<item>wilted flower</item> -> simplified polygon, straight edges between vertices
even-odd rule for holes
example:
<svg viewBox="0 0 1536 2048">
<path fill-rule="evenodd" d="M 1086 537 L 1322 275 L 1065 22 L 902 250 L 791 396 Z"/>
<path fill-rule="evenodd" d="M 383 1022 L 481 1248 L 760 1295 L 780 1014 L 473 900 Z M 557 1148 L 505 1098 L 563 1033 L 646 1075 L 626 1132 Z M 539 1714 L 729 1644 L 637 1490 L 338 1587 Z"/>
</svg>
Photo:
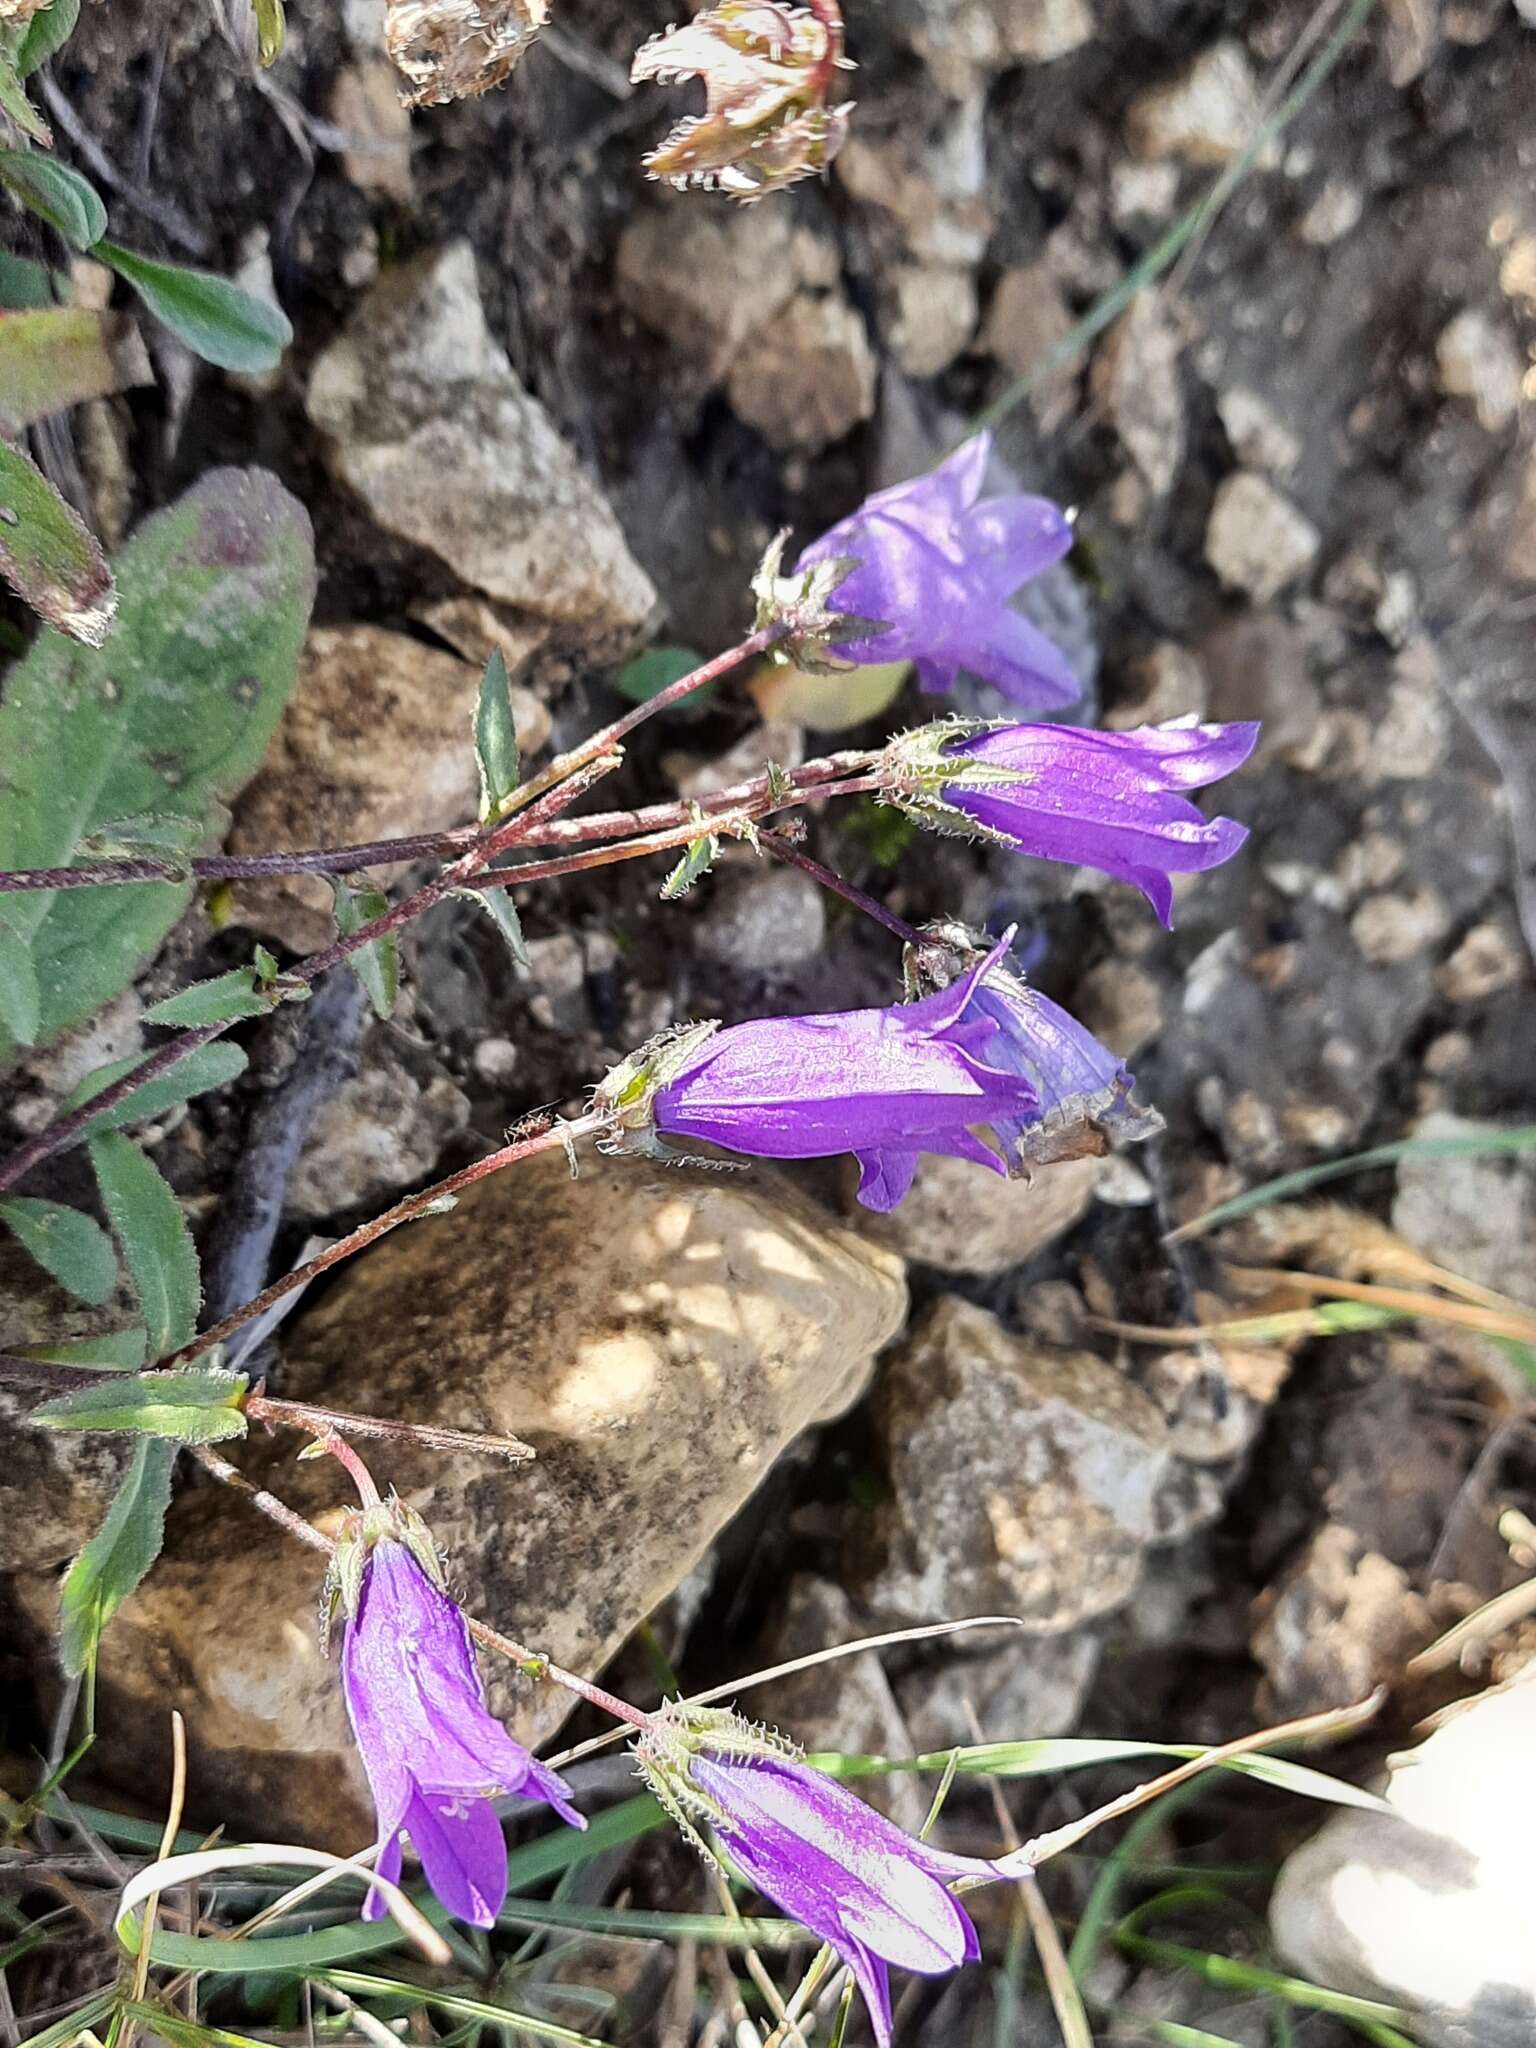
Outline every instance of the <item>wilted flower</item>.
<svg viewBox="0 0 1536 2048">
<path fill-rule="evenodd" d="M 1062 1007 L 1031 986 L 1007 958 L 993 955 L 974 997 L 973 1009 L 996 1020 L 1000 1031 L 988 1053 L 991 1064 L 1008 1067 L 1029 1082 L 1038 1100 L 1030 1111 L 1012 1119 L 996 1118 L 993 1126 L 1011 1166 L 1024 1169 L 1062 1159 L 1103 1153 L 1112 1146 L 1142 1141 L 1164 1127 L 1160 1114 L 1131 1100 L 1135 1082 L 1126 1065 Z M 944 987 L 982 954 L 988 942 L 959 924 L 928 928 L 923 948 L 908 948 L 908 980 L 917 988 Z"/>
<path fill-rule="evenodd" d="M 975 1001 L 982 976 L 1011 940 L 1011 931 L 997 949 L 951 986 L 912 1004 L 803 1017 L 757 1019 L 728 1029 L 701 1024 L 654 1042 L 610 1072 L 595 1094 L 595 1106 L 613 1110 L 620 1128 L 643 1148 L 666 1136 L 692 1137 L 761 1158 L 809 1158 L 853 1152 L 861 1169 L 858 1198 L 865 1207 L 888 1211 L 906 1194 L 922 1152 L 969 1158 L 1003 1174 L 1005 1164 L 970 1128 L 1028 1115 L 1037 1105 L 1034 1087 L 994 1050 L 1001 1026 Z"/>
<path fill-rule="evenodd" d="M 675 83 L 696 77 L 705 85 L 705 113 L 682 118 L 643 163 L 650 177 L 681 187 L 698 186 L 719 190 L 746 204 L 826 168 L 845 140 L 852 104 L 826 105 L 839 71 L 846 68 L 838 9 L 826 0 L 815 11 L 778 4 L 780 0 L 723 0 L 686 23 L 651 38 L 637 52 L 630 75 L 635 82 Z"/>
<path fill-rule="evenodd" d="M 431 1888 L 449 1912 L 478 1926 L 492 1926 L 507 1891 L 507 1853 L 502 1828 L 489 1800 L 500 1793 L 545 1800 L 570 1824 L 585 1827 L 558 1776 L 512 1739 L 487 1710 L 465 1617 L 444 1589 L 440 1567 L 420 1519 L 397 1501 L 363 1509 L 338 1546 L 334 1583 L 346 1615 L 341 1657 L 344 1697 L 376 1807 L 382 1849 L 376 1869 L 389 1880 L 398 1879 L 402 1857 L 401 1831 L 407 1831 Z M 385 1908 L 379 1892 L 370 1891 L 363 1917 L 379 1918 Z"/>
<path fill-rule="evenodd" d="M 881 623 L 882 630 L 832 646 L 835 656 L 862 665 L 912 660 L 924 691 L 947 691 L 962 669 L 984 679 L 1013 701 L 1029 707 L 1060 707 L 1080 698 L 1083 686 L 1060 650 L 1008 601 L 1025 584 L 1061 559 L 1072 546 L 1072 528 L 1063 511 L 1046 498 L 1021 494 L 979 499 L 991 449 L 991 434 L 982 432 L 929 474 L 876 494 L 804 551 L 797 566 L 801 571 L 835 557 L 858 562 L 834 592 L 838 610 Z"/>
<path fill-rule="evenodd" d="M 386 0 L 385 43 L 388 55 L 407 82 L 400 95 L 406 105 L 437 105 L 480 95 L 504 82 L 549 19 L 548 0 Z"/>
<path fill-rule="evenodd" d="M 1234 772 L 1250 754 L 1260 732 L 1257 722 L 1200 725 L 1183 722 L 1116 733 L 1036 723 L 976 727 L 956 721 L 905 734 L 888 748 L 889 797 L 925 825 L 1001 841 L 1029 854 L 1097 868 L 1141 888 L 1165 925 L 1171 924 L 1173 873 L 1208 870 L 1230 858 L 1248 837 L 1247 827 L 1225 817 L 1209 820 L 1179 792 L 1204 786 Z"/>
<path fill-rule="evenodd" d="M 960 1879 L 991 1881 L 1004 1875 L 994 1863 L 940 1851 L 910 1836 L 833 1779 L 811 1767 L 782 1739 L 729 1713 L 673 1704 L 663 1710 L 635 1750 L 644 1774 L 664 1805 L 705 1854 L 701 1827 L 711 1829 L 730 1864 L 762 1894 L 832 1947 L 852 1971 L 867 2004 L 880 2048 L 891 2039 L 890 1967 L 939 1976 L 980 1957 L 977 1931 L 950 1886 Z"/>
</svg>

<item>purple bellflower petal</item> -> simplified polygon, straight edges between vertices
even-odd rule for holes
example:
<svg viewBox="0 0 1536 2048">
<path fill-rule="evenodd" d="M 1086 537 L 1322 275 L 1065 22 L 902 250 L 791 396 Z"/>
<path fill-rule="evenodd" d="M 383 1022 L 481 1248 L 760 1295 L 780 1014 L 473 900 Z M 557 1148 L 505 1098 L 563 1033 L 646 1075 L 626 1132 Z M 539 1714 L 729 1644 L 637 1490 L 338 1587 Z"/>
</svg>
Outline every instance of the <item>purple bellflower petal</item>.
<svg viewBox="0 0 1536 2048">
<path fill-rule="evenodd" d="M 1258 738 L 1258 725 L 1246 723 L 1152 727 L 1126 732 L 1105 732 L 1042 724 L 1004 725 L 952 742 L 943 750 L 947 758 L 986 770 L 1010 770 L 1017 780 L 994 780 L 982 775 L 969 787 L 963 773 L 945 780 L 942 801 L 1027 853 L 1097 868 L 1142 888 L 1165 925 L 1172 923 L 1172 874 L 1210 869 L 1231 857 L 1247 839 L 1247 828 L 1226 817 L 1209 820 L 1180 792 L 1206 785 L 1231 773 L 1247 758 Z"/>
<path fill-rule="evenodd" d="M 1070 522 L 1050 500 L 1026 495 L 979 499 L 992 444 L 989 433 L 975 436 L 934 472 L 876 494 L 802 553 L 797 570 L 845 556 L 858 563 L 833 592 L 837 609 L 856 618 L 883 621 L 883 631 L 831 647 L 837 657 L 864 664 L 912 660 L 925 691 L 946 690 L 962 668 L 980 677 L 1025 708 L 1061 708 L 1082 696 L 1081 684 L 1061 651 L 1008 605 L 1020 588 L 1064 556 L 1073 544 Z"/>
<path fill-rule="evenodd" d="M 657 1133 L 699 1138 L 754 1157 L 803 1158 L 856 1153 L 864 1170 L 859 1199 L 871 1208 L 891 1207 L 911 1181 L 908 1159 L 923 1151 L 969 1157 L 1004 1173 L 1004 1163 L 971 1130 L 1030 1113 L 1037 1101 L 1032 1083 L 991 1056 L 1001 1026 L 974 1004 L 986 961 L 949 987 L 912 1004 L 808 1017 L 756 1020 L 712 1034 L 654 1096 L 652 1115 Z"/>
<path fill-rule="evenodd" d="M 572 1825 L 585 1826 L 557 1776 L 512 1739 L 488 1711 L 464 1616 L 404 1539 L 367 1529 L 355 1603 L 347 1619 L 341 1657 L 343 1692 L 385 1840 L 377 1868 L 387 1879 L 399 1876 L 401 1828 L 408 1831 L 431 1887 L 450 1912 L 479 1926 L 493 1925 L 508 1888 L 505 1838 L 489 1799 L 501 1793 L 546 1800 Z M 378 1918 L 384 1907 L 376 1890 L 365 1903 L 364 1917 Z M 395 1519 L 404 1511 L 392 1506 L 376 1512 Z"/>
</svg>

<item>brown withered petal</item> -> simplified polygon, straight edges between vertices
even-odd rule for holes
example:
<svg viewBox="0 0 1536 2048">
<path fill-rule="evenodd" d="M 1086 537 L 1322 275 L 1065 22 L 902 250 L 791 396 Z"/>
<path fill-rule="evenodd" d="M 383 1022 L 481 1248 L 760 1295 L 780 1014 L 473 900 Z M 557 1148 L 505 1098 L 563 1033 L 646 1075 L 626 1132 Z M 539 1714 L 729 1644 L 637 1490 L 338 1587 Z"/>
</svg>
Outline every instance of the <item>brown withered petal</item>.
<svg viewBox="0 0 1536 2048">
<path fill-rule="evenodd" d="M 49 4 L 51 0 L 0 0 L 0 25 L 27 25 L 36 14 Z"/>
<path fill-rule="evenodd" d="M 388 54 L 405 81 L 400 96 L 406 105 L 437 105 L 479 95 L 504 82 L 549 19 L 548 0 L 386 0 L 385 39 Z"/>
<path fill-rule="evenodd" d="M 638 52 L 630 74 L 635 81 L 670 84 L 697 77 L 705 87 L 705 112 L 682 118 L 643 163 L 650 177 L 681 187 L 700 186 L 749 202 L 825 168 L 845 139 L 850 105 L 827 109 L 824 98 L 841 64 L 840 32 L 807 9 L 786 7 L 775 0 L 723 0 L 690 22 L 653 37 Z"/>
</svg>

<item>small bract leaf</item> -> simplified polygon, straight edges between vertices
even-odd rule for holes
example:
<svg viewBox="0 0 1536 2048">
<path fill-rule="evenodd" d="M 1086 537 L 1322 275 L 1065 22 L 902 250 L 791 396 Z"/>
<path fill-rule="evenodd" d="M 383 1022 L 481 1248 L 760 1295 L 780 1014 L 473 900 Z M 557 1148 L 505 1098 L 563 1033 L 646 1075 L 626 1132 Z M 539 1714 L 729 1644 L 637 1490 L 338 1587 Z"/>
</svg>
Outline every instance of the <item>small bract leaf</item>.
<svg viewBox="0 0 1536 2048">
<path fill-rule="evenodd" d="M 697 880 L 711 868 L 719 852 L 720 842 L 718 834 L 708 834 L 689 843 L 683 856 L 668 876 L 661 889 L 660 896 L 663 901 L 675 901 L 687 894 Z"/>
<path fill-rule="evenodd" d="M 187 1444 L 206 1443 L 244 1435 L 248 1426 L 240 1405 L 249 1383 L 243 1375 L 192 1368 L 122 1377 L 61 1396 L 32 1409 L 30 1420 L 46 1427 L 156 1436 Z"/>
<path fill-rule="evenodd" d="M 43 148 L 51 148 L 53 140 L 51 130 L 28 99 L 22 84 L 16 56 L 0 43 L 0 110 L 18 129 Z"/>
<path fill-rule="evenodd" d="M 90 647 L 99 647 L 105 639 L 118 605 L 116 591 L 101 548 L 80 520 L 38 470 L 19 450 L 0 440 L 0 573 L 16 592 L 48 624 Z"/>
<path fill-rule="evenodd" d="M 110 1298 L 116 1284 L 117 1262 L 109 1237 L 91 1217 L 78 1210 L 41 1199 L 15 1196 L 0 1201 L 0 1216 L 30 1254 L 64 1290 L 92 1306 L 100 1306 Z"/>
<path fill-rule="evenodd" d="M 398 945 L 394 932 L 371 941 L 348 956 L 348 963 L 366 992 L 376 1015 L 383 1020 L 392 1015 L 398 995 L 399 977 Z M 340 877 L 332 877 L 338 933 L 350 936 L 388 911 L 388 899 L 381 891 L 355 878 L 351 886 Z"/>
<path fill-rule="evenodd" d="M 94 1658 L 100 1635 L 121 1604 L 135 1590 L 160 1552 L 164 1536 L 164 1520 L 169 1501 L 175 1445 L 151 1439 L 140 1443 L 99 1533 L 88 1543 L 67 1574 L 60 1592 L 60 1659 L 67 1675 L 78 1676 Z"/>
<path fill-rule="evenodd" d="M 236 1045 L 219 1042 L 199 1047 L 89 1123 L 80 1134 L 82 1138 L 160 1116 L 164 1111 L 236 1078 L 247 1068 L 246 1054 Z M 64 1105 L 65 1112 L 81 1107 L 142 1062 L 137 1056 L 100 1067 L 79 1083 Z"/>
<path fill-rule="evenodd" d="M 192 985 L 162 1000 L 144 1013 L 146 1023 L 192 1027 L 262 1015 L 271 1009 L 276 998 L 264 992 L 258 980 L 258 971 L 254 966 L 238 968 Z"/>
<path fill-rule="evenodd" d="M 481 681 L 473 721 L 474 749 L 479 773 L 481 793 L 480 816 L 483 821 L 493 817 L 520 780 L 520 758 L 510 693 L 510 680 L 503 655 L 498 647 L 489 655 Z"/>
<path fill-rule="evenodd" d="M 101 1196 L 147 1325 L 150 1355 L 156 1359 L 186 1343 L 194 1333 L 202 1294 L 196 1250 L 175 1195 L 151 1162 L 127 1137 L 110 1131 L 89 1139 L 89 1151 Z"/>
<path fill-rule="evenodd" d="M 32 151 L 0 150 L 0 180 L 30 209 L 78 249 L 88 249 L 104 235 L 108 226 L 106 207 L 92 185 L 77 172 L 51 158 Z"/>
<path fill-rule="evenodd" d="M 26 78 L 61 47 L 73 32 L 80 9 L 80 0 L 52 0 L 49 4 L 36 13 L 22 38 L 16 54 L 16 68 L 20 77 Z"/>
<path fill-rule="evenodd" d="M 459 893 L 475 903 L 490 916 L 518 966 L 528 968 L 530 962 L 517 908 L 510 888 L 499 887 L 492 889 L 467 889 Z"/>
<path fill-rule="evenodd" d="M 132 284 L 150 311 L 198 356 L 220 368 L 256 374 L 276 367 L 292 338 L 291 325 L 277 306 L 228 279 L 196 269 L 152 260 L 105 239 L 95 243 L 95 254 Z"/>
</svg>

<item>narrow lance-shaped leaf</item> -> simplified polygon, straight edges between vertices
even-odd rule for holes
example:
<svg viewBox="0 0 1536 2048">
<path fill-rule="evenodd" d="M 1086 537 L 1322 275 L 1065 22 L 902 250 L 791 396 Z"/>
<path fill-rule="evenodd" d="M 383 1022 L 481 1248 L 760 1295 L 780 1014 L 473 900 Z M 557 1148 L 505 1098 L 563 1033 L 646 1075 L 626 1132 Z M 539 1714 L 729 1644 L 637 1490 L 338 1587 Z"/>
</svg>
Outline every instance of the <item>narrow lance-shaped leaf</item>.
<svg viewBox="0 0 1536 2048">
<path fill-rule="evenodd" d="M 13 313 L 0 320 L 0 428 L 12 433 L 48 415 L 89 399 L 105 396 L 152 381 L 149 363 L 136 327 L 124 315 L 69 307 L 52 307 Z"/>
<path fill-rule="evenodd" d="M 169 1026 L 194 1027 L 217 1022 L 234 1021 L 267 1013 L 281 997 L 268 987 L 253 964 L 191 985 L 162 1000 L 145 1012 L 145 1022 Z"/>
<path fill-rule="evenodd" d="M 0 575 L 45 622 L 88 646 L 99 647 L 105 639 L 118 605 L 113 580 L 98 543 L 38 469 L 14 447 L 0 440 Z"/>
<path fill-rule="evenodd" d="M 193 1050 L 165 1071 L 89 1122 L 76 1140 L 162 1115 L 165 1110 L 237 1078 L 248 1065 L 244 1050 L 230 1043 L 216 1042 Z M 130 1057 L 94 1071 L 79 1083 L 63 1106 L 66 1113 L 80 1107 L 144 1062 L 138 1057 Z"/>
<path fill-rule="evenodd" d="M 151 312 L 194 353 L 215 366 L 243 373 L 259 373 L 276 368 L 292 338 L 291 324 L 277 306 L 230 280 L 204 271 L 149 259 L 108 240 L 97 241 L 93 252 L 133 286 Z"/>
<path fill-rule="evenodd" d="M 248 1426 L 240 1405 L 249 1383 L 243 1375 L 209 1370 L 187 1369 L 169 1372 L 126 1376 L 62 1395 L 31 1410 L 31 1421 L 54 1429 L 97 1431 L 155 1436 L 190 1445 L 243 1436 Z"/>
<path fill-rule="evenodd" d="M 506 797 L 519 785 L 520 758 L 510 693 L 510 681 L 504 658 L 498 647 L 488 658 L 480 685 L 473 721 L 474 747 L 481 788 L 480 818 L 487 821 L 497 813 Z"/>
<path fill-rule="evenodd" d="M 176 1446 L 164 1441 L 146 1440 L 139 1444 L 100 1531 L 86 1546 L 69 1571 L 61 1588 L 61 1661 L 68 1676 L 79 1675 L 94 1659 L 100 1635 L 112 1617 L 142 1580 L 162 1548 Z"/>
<path fill-rule="evenodd" d="M 19 1355 L 41 1361 L 125 1371 L 137 1370 L 145 1363 L 148 1335 L 141 1325 L 90 1337 L 66 1340 L 53 1344 L 43 1344 L 20 1347 Z"/>
<path fill-rule="evenodd" d="M 0 150 L 0 179 L 22 203 L 56 230 L 77 249 L 88 249 L 106 233 L 108 223 L 106 209 L 94 187 L 82 175 L 52 158 L 35 151 Z"/>
<path fill-rule="evenodd" d="M 76 1209 L 37 1198 L 16 1196 L 0 1201 L 0 1216 L 33 1258 L 70 1294 L 92 1306 L 103 1305 L 110 1297 L 116 1284 L 117 1263 L 111 1242 L 93 1218 Z"/>
<path fill-rule="evenodd" d="M 298 654 L 314 589 L 312 538 L 304 510 L 265 472 L 211 471 L 180 501 L 143 524 L 116 560 L 121 609 L 109 645 L 97 653 L 45 632 L 6 678 L 0 713 L 0 869 L 81 865 L 92 850 L 175 834 L 172 857 L 196 850 L 223 822 L 223 806 L 255 771 L 296 678 Z M 188 876 L 162 882 L 20 894 L 6 899 L 5 920 L 30 944 L 41 994 L 40 1044 L 81 1022 L 124 987 L 192 900 Z M 13 1034 L 0 1027 L 0 1066 L 14 1050 Z"/>
<path fill-rule="evenodd" d="M 90 1157 L 107 1214 L 124 1259 L 148 1329 L 150 1356 L 157 1359 L 188 1341 L 194 1333 L 202 1294 L 196 1250 L 173 1192 L 147 1157 L 126 1136 L 108 1131 L 89 1140 Z"/>
<path fill-rule="evenodd" d="M 368 942 L 348 956 L 348 963 L 363 987 L 378 1018 L 385 1019 L 392 1015 L 398 995 L 399 959 L 396 935 L 391 932 Z M 335 876 L 333 884 L 338 932 L 346 938 L 387 912 L 389 899 L 380 891 L 355 876 L 350 884 Z"/>
<path fill-rule="evenodd" d="M 526 968 L 531 964 L 516 905 L 510 887 L 464 889 L 459 893 L 475 903 L 489 915 L 517 965 Z M 493 868 L 488 873 L 498 872 Z"/>
<path fill-rule="evenodd" d="M 717 834 L 706 834 L 688 843 L 682 856 L 667 877 L 660 891 L 660 898 L 665 901 L 675 901 L 686 895 L 700 877 L 709 871 L 719 853 L 720 840 Z"/>
</svg>

